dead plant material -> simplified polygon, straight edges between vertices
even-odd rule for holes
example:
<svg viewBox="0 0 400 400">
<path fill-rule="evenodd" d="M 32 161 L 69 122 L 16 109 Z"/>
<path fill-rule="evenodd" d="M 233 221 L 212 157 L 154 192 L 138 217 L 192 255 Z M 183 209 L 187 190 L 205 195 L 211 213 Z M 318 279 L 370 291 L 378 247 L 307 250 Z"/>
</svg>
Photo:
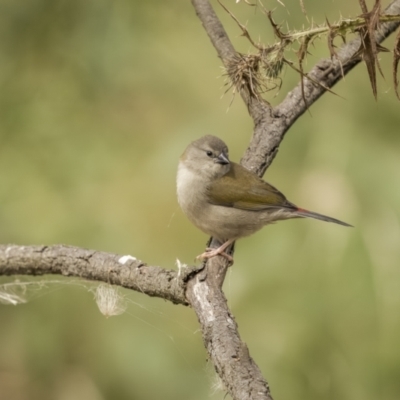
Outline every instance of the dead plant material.
<svg viewBox="0 0 400 400">
<path fill-rule="evenodd" d="M 398 67 L 400 60 L 400 30 L 396 36 L 394 48 L 393 54 L 394 52 L 393 61 L 393 79 L 395 92 L 398 99 L 400 100 L 400 96 L 398 88 L 399 84 L 398 75 Z"/>
<path fill-rule="evenodd" d="M 279 75 L 283 66 L 283 61 L 279 54 L 266 54 L 261 52 L 256 54 L 244 54 L 238 53 L 234 59 L 230 60 L 226 68 L 227 75 L 229 76 L 231 83 L 228 90 L 232 87 L 239 92 L 247 91 L 251 97 L 266 101 L 262 98 L 262 94 L 272 90 L 276 89 L 278 85 L 275 81 Z"/>
<path fill-rule="evenodd" d="M 338 60 L 343 70 L 342 63 L 335 49 L 334 41 L 336 37 L 340 37 L 345 44 L 348 35 L 355 34 L 360 37 L 360 48 L 354 53 L 354 58 L 362 58 L 365 62 L 374 97 L 377 98 L 376 68 L 383 75 L 378 56 L 379 52 L 388 51 L 376 41 L 376 32 L 379 28 L 380 23 L 394 21 L 400 21 L 400 15 L 387 15 L 381 13 L 381 0 L 376 0 L 370 12 L 365 0 L 359 0 L 362 14 L 354 18 L 342 19 L 336 23 L 331 23 L 326 19 L 325 24 L 314 26 L 312 22 L 310 28 L 299 31 L 284 31 L 281 25 L 275 22 L 272 16 L 272 11 L 266 9 L 261 0 L 257 0 L 261 10 L 267 17 L 276 37 L 276 42 L 271 45 L 266 45 L 258 41 L 253 40 L 246 26 L 241 23 L 222 3 L 218 1 L 223 8 L 237 24 L 244 36 L 255 50 L 255 54 L 239 54 L 227 64 L 226 70 L 231 80 L 229 87 L 239 91 L 246 90 L 251 96 L 261 100 L 263 94 L 276 88 L 280 88 L 282 81 L 280 76 L 285 64 L 300 74 L 303 101 L 305 101 L 304 84 L 303 79 L 308 77 L 303 66 L 309 53 L 309 49 L 316 39 L 327 35 L 327 45 L 331 59 Z M 400 38 L 398 34 L 395 45 L 393 64 L 393 79 L 395 86 L 396 96 L 400 98 L 398 87 L 399 80 L 397 74 L 398 66 L 400 62 Z M 289 52 L 296 55 L 296 60 L 290 60 Z M 326 89 L 321 82 L 313 82 Z M 300 0 L 300 5 L 304 10 L 304 3 Z"/>
<path fill-rule="evenodd" d="M 381 13 L 381 0 L 376 0 L 372 10 L 368 12 L 367 6 L 364 0 L 359 0 L 360 5 L 363 13 L 361 17 L 365 20 L 365 25 L 357 29 L 361 40 L 360 47 L 354 56 L 361 56 L 365 62 L 367 69 L 374 97 L 377 99 L 376 68 L 377 67 L 381 75 L 384 76 L 379 62 L 378 55 L 378 51 L 388 51 L 376 42 L 375 33 L 378 27 Z"/>
</svg>

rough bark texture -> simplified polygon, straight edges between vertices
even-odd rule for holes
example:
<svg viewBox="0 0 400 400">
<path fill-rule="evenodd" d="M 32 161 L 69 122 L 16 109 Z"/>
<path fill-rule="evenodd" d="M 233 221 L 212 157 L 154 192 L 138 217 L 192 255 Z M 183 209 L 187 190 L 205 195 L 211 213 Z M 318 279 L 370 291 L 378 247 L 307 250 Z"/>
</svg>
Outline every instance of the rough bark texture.
<svg viewBox="0 0 400 400">
<path fill-rule="evenodd" d="M 241 340 L 235 320 L 229 309 L 225 296 L 220 287 L 221 282 L 214 277 L 221 271 L 214 271 L 214 267 L 220 268 L 216 263 L 210 264 L 201 272 L 188 282 L 187 293 L 188 300 L 196 312 L 201 326 L 204 343 L 210 358 L 215 366 L 215 370 L 222 379 L 228 392 L 236 399 L 246 400 L 255 399 L 271 399 L 269 388 L 258 367 L 251 357 L 247 345 Z"/>
<path fill-rule="evenodd" d="M 258 104 L 250 109 L 250 114 L 254 121 L 254 131 L 252 139 L 241 161 L 244 166 L 262 176 L 277 154 L 280 144 L 289 128 L 293 125 L 296 120 L 307 111 L 307 107 L 302 98 L 301 84 L 299 83 L 278 106 L 272 108 L 267 105 Z M 322 83 L 325 87 L 331 88 L 358 64 L 362 61 L 361 58 L 353 58 L 360 46 L 360 39 L 356 39 L 341 47 L 337 53 L 338 58 L 321 60 L 312 68 L 308 74 L 313 80 Z M 306 78 L 303 78 L 305 98 L 309 107 L 325 93 L 326 89 Z M 399 22 L 383 23 L 376 35 L 378 44 L 382 42 L 400 26 Z M 385 14 L 392 15 L 400 15 L 400 0 L 395 0 L 385 10 Z M 260 103 L 255 98 L 254 103 Z"/>
<path fill-rule="evenodd" d="M 129 257 L 114 254 L 62 245 L 48 246 L 32 246 L 0 245 L 0 275 L 29 275 L 34 276 L 48 274 L 53 274 L 77 277 L 89 280 L 101 281 L 137 291 L 155 297 L 159 297 L 170 301 L 176 304 L 188 305 L 185 295 L 186 280 L 190 278 L 190 274 L 196 272 L 195 268 L 184 268 L 181 273 L 154 266 L 149 266 L 141 261 L 134 258 L 128 258 L 125 263 L 123 257 Z"/>
<path fill-rule="evenodd" d="M 210 357 L 227 390 L 233 398 L 238 400 L 257 399 L 272 399 L 268 385 L 249 353 L 247 346 L 241 340 L 236 322 L 229 309 L 221 288 L 229 265 L 223 257 L 215 257 L 200 268 L 185 268 L 178 272 L 148 265 L 136 259 L 121 259 L 119 255 L 65 246 L 30 246 L 0 245 L 0 275 L 33 275 L 56 274 L 106 282 L 138 291 L 151 296 L 161 297 L 176 304 L 191 305 L 196 313 L 201 327 L 204 343 Z M 241 95 L 254 122 L 254 134 L 242 160 L 244 166 L 262 176 L 276 155 L 280 144 L 289 128 L 307 109 L 302 97 L 301 85 L 299 84 L 288 94 L 283 102 L 274 108 L 259 99 L 250 96 L 248 92 L 242 90 Z M 359 45 L 359 41 L 355 40 L 342 47 L 338 54 L 339 60 L 321 60 L 309 73 L 310 77 L 329 88 L 342 78 L 342 68 L 345 75 L 361 61 L 353 56 Z M 226 65 L 236 52 L 218 18 L 207 0 L 192 0 L 193 6 L 221 60 Z M 304 92 L 308 108 L 327 90 L 304 77 Z M 384 23 L 377 34 L 379 44 L 398 27 L 399 23 Z M 389 14 L 400 14 L 400 0 L 396 0 L 385 11 Z M 211 240 L 211 246 L 214 247 L 218 244 Z"/>
</svg>

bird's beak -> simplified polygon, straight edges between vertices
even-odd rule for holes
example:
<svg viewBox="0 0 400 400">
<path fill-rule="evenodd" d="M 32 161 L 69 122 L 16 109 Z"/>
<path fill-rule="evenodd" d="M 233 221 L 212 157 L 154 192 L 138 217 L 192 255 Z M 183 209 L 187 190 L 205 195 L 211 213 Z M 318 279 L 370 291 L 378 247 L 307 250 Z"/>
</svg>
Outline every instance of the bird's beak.
<svg viewBox="0 0 400 400">
<path fill-rule="evenodd" d="M 222 151 L 218 157 L 214 159 L 215 163 L 222 164 L 222 165 L 226 165 L 230 163 L 230 162 L 227 155 L 223 152 Z"/>
</svg>

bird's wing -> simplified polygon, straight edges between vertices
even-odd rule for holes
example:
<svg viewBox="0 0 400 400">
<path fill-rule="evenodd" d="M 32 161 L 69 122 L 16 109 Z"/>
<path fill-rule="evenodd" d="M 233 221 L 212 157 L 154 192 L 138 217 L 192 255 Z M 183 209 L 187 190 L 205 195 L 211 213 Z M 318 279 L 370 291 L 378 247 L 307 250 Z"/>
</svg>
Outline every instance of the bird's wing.
<svg viewBox="0 0 400 400">
<path fill-rule="evenodd" d="M 264 181 L 257 176 L 240 165 L 235 163 L 231 163 L 230 171 L 225 175 L 212 183 L 209 188 L 208 197 L 211 204 L 253 211 L 261 211 L 269 208 L 288 207 L 293 206 L 286 199 L 284 195 L 275 188 Z"/>
</svg>

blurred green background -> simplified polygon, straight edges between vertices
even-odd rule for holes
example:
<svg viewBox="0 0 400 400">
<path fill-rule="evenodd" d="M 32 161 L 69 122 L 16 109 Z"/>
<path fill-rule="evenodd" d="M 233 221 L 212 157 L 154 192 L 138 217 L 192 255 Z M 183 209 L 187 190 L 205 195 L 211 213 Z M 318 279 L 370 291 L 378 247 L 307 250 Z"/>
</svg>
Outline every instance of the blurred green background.
<svg viewBox="0 0 400 400">
<path fill-rule="evenodd" d="M 211 132 L 228 142 L 232 159 L 239 160 L 251 137 L 252 123 L 240 98 L 226 94 L 219 61 L 189 1 L 61 0 L 2 1 L 0 10 L 0 242 L 23 244 L 66 244 L 136 256 L 150 264 L 174 269 L 176 259 L 189 264 L 204 248 L 207 237 L 192 226 L 179 209 L 175 194 L 175 175 L 178 158 L 189 141 Z M 340 96 L 325 95 L 290 129 L 266 178 L 299 205 L 355 224 L 354 230 L 307 219 L 282 222 L 240 241 L 224 287 L 242 336 L 271 387 L 275 399 L 399 400 L 400 396 L 400 104 L 395 97 L 391 83 L 391 54 L 381 55 L 386 81 L 379 78 L 379 102 L 374 101 L 364 65 L 359 66 L 334 88 Z M 126 314 L 108 319 L 99 313 L 88 283 L 86 288 L 62 283 L 27 291 L 28 304 L 0 307 L 0 400 L 31 400 L 224 399 L 225 392 L 217 389 L 212 365 L 208 363 L 195 316 L 191 309 L 123 290 L 129 304 Z M 360 14 L 357 0 L 305 2 L 310 17 L 317 23 Z M 243 3 L 225 2 L 256 37 L 271 43 L 272 31 L 264 15 Z M 276 7 L 275 18 L 297 29 L 308 23 L 296 0 L 282 8 L 276 1 L 265 0 L 266 7 Z M 251 48 L 233 21 L 214 3 L 236 47 L 245 53 Z M 286 69 L 282 91 L 270 101 L 276 105 L 298 81 L 298 76 Z M 317 41 L 307 66 L 328 55 L 325 38 Z"/>
</svg>

